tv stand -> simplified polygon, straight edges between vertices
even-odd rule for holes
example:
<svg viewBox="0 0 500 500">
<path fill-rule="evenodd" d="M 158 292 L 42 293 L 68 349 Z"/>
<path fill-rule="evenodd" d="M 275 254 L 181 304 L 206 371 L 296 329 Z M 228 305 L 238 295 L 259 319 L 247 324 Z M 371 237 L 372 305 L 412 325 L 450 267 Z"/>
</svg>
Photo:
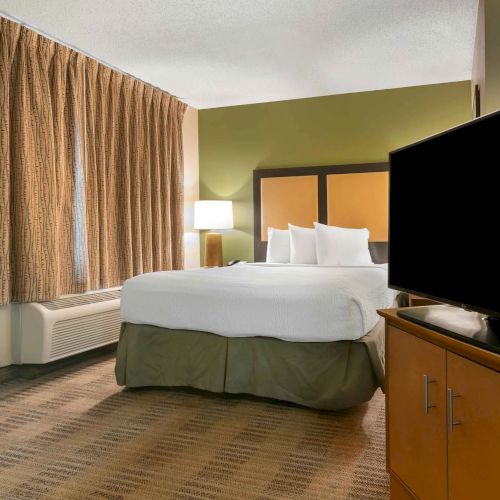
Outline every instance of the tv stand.
<svg viewBox="0 0 500 500">
<path fill-rule="evenodd" d="M 386 361 L 387 469 L 390 475 L 391 500 L 437 499 L 468 499 L 495 500 L 499 498 L 498 465 L 500 457 L 500 354 L 470 344 L 470 338 L 459 333 L 440 333 L 447 328 L 464 332 L 464 324 L 489 326 L 482 316 L 448 306 L 419 307 L 418 322 L 439 317 L 440 326 L 431 328 L 403 318 L 404 313 L 412 309 L 393 309 L 378 311 L 386 320 Z M 450 323 L 448 317 L 454 318 Z"/>
<path fill-rule="evenodd" d="M 434 305 L 400 309 L 397 313 L 400 317 L 443 334 L 457 339 L 463 342 L 500 354 L 500 320 L 485 316 L 481 314 L 456 307 L 448 305 Z"/>
</svg>

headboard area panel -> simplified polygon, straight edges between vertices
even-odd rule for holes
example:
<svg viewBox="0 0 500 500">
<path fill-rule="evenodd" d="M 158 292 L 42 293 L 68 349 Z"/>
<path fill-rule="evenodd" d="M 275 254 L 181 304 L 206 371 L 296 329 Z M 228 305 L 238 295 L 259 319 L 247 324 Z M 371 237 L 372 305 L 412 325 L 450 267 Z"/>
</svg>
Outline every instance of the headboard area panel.
<svg viewBox="0 0 500 500">
<path fill-rule="evenodd" d="M 388 215 L 389 193 L 389 179 L 388 172 L 364 172 L 339 175 L 327 175 L 328 224 L 341 227 L 353 228 L 366 227 L 370 230 L 370 241 L 388 241 Z"/>
<path fill-rule="evenodd" d="M 372 163 L 368 164 L 343 165 L 316 167 L 300 167 L 265 169 L 254 170 L 253 183 L 254 205 L 254 250 L 256 262 L 265 261 L 267 245 L 267 227 L 286 229 L 288 223 L 311 228 L 314 221 L 344 227 L 367 227 L 370 231 L 370 249 L 374 263 L 387 262 L 388 246 L 388 163 Z"/>
<path fill-rule="evenodd" d="M 261 178 L 261 241 L 268 241 L 267 228 L 272 227 L 280 229 L 288 229 L 288 223 L 306 227 L 313 227 L 313 223 L 318 220 L 318 176 L 310 175 L 308 176 L 271 177 Z"/>
</svg>

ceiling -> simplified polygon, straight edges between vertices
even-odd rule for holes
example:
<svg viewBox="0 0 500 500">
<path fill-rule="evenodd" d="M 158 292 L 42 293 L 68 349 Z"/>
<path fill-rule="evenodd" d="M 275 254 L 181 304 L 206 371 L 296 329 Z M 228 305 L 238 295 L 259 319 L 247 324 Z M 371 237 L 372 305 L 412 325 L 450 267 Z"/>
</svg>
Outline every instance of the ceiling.
<svg viewBox="0 0 500 500">
<path fill-rule="evenodd" d="M 471 79 L 471 73 L 478 0 L 48 0 L 0 0 L 0 13 L 17 19 L 53 37 L 176 95 L 193 107 L 206 108 L 291 99 Z"/>
</svg>

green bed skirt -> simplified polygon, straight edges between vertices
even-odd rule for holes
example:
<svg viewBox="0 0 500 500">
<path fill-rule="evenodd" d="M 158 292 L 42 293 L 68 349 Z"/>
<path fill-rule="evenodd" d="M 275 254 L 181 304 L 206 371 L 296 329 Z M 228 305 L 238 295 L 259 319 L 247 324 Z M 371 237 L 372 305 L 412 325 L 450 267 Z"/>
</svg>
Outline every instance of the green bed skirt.
<svg viewBox="0 0 500 500">
<path fill-rule="evenodd" d="M 173 330 L 147 325 L 123 323 L 117 352 L 116 373 L 117 384 L 129 387 L 166 386 L 186 386 L 219 393 L 249 394 L 292 402 L 309 407 L 334 410 L 347 408 L 369 400 L 379 385 L 383 390 L 384 370 L 384 328 L 382 319 L 371 332 L 358 341 L 316 342 L 291 342 L 265 337 L 230 338 L 200 331 Z"/>
</svg>

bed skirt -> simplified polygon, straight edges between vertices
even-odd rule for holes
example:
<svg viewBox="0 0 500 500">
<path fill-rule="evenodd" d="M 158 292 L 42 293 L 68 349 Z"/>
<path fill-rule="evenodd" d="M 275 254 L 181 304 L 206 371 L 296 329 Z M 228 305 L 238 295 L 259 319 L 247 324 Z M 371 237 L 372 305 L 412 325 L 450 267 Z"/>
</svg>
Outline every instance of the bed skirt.
<svg viewBox="0 0 500 500">
<path fill-rule="evenodd" d="M 129 387 L 166 386 L 186 386 L 213 392 L 243 394 L 249 394 L 287 401 L 314 408 L 335 410 L 348 408 L 369 400 L 378 386 L 383 388 L 384 376 L 384 324 L 381 319 L 372 331 L 357 341 L 348 341 L 299 343 L 264 337 L 225 337 L 200 331 L 174 330 L 141 324 L 123 323 L 117 353 L 116 376 L 117 384 Z"/>
</svg>

